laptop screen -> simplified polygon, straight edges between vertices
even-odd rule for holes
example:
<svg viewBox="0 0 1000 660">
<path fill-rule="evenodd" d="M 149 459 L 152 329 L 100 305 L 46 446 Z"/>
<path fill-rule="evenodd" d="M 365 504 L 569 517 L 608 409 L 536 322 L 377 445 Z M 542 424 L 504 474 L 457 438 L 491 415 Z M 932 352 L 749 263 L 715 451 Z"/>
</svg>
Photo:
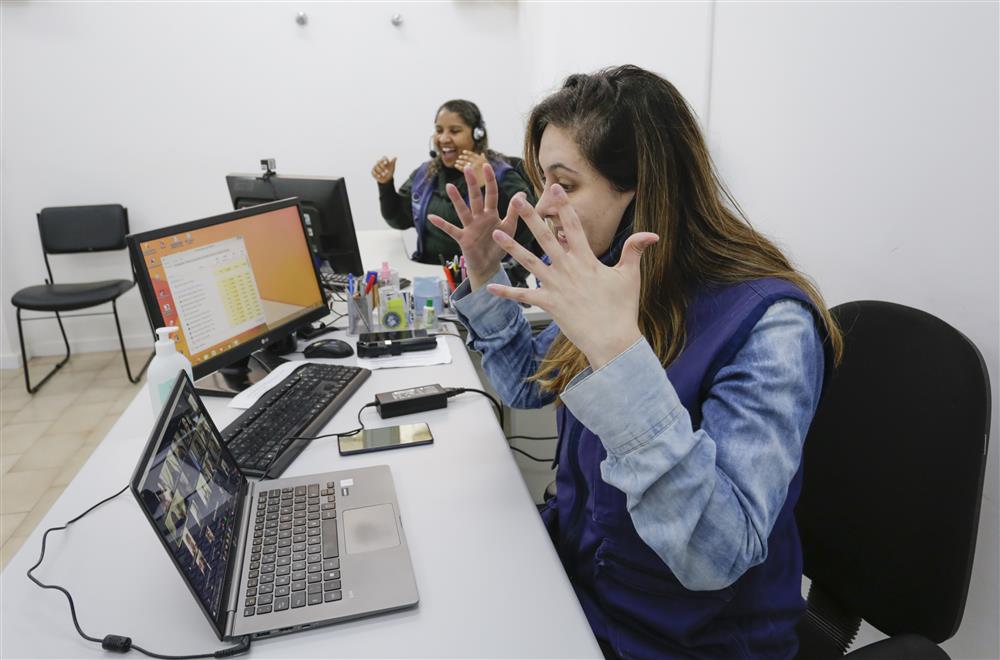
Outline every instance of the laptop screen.
<svg viewBox="0 0 1000 660">
<path fill-rule="evenodd" d="M 218 627 L 224 624 L 227 566 L 238 534 L 240 495 L 246 481 L 228 451 L 222 446 L 217 431 L 183 371 L 168 403 L 164 408 L 133 480 L 134 493 L 186 581 L 208 616 Z"/>
</svg>

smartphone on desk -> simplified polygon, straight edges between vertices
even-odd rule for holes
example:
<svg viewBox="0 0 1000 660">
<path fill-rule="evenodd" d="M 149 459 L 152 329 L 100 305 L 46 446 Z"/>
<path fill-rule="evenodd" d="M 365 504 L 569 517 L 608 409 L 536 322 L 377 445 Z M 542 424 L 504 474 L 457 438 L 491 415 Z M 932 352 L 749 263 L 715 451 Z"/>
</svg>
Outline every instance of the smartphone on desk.
<svg viewBox="0 0 1000 660">
<path fill-rule="evenodd" d="M 344 435 L 338 436 L 338 447 L 341 455 L 347 455 L 365 453 L 433 443 L 433 437 L 427 423 L 415 423 L 397 426 L 373 429 L 366 429 L 354 435 Z"/>
</svg>

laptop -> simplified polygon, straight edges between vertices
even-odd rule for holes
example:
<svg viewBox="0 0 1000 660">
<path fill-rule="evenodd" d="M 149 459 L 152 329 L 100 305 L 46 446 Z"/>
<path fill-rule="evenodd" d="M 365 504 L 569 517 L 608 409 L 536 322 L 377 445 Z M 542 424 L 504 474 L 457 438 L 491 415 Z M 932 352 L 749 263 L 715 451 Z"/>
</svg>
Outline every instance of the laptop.
<svg viewBox="0 0 1000 660">
<path fill-rule="evenodd" d="M 255 482 L 244 477 L 186 374 L 180 373 L 132 477 L 131 491 L 220 640 L 283 634 L 386 611 L 415 606 L 419 599 L 390 469 L 385 465 Z"/>
</svg>

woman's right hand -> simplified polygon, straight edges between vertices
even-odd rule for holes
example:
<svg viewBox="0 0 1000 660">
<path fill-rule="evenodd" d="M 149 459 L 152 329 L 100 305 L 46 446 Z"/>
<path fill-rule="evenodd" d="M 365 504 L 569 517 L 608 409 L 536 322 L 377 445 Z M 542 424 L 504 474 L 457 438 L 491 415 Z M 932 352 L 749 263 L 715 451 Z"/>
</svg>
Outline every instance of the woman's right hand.
<svg viewBox="0 0 1000 660">
<path fill-rule="evenodd" d="M 483 168 L 485 183 L 485 196 L 477 184 L 473 169 L 470 165 L 464 171 L 469 193 L 469 205 L 465 203 L 454 184 L 447 184 L 446 191 L 460 219 L 462 227 L 455 226 L 439 216 L 429 214 L 428 218 L 432 224 L 455 240 L 461 247 L 472 290 L 476 290 L 487 283 L 500 266 L 500 261 L 507 254 L 492 238 L 493 232 L 499 230 L 513 237 L 517 226 L 518 216 L 513 203 L 509 204 L 506 217 L 501 220 L 498 214 L 497 207 L 499 197 L 496 176 L 491 166 L 487 163 Z M 523 192 L 514 197 L 524 196 Z"/>
<path fill-rule="evenodd" d="M 393 181 L 397 157 L 390 159 L 384 156 L 376 162 L 371 171 L 373 178 L 380 184 L 385 184 Z"/>
</svg>

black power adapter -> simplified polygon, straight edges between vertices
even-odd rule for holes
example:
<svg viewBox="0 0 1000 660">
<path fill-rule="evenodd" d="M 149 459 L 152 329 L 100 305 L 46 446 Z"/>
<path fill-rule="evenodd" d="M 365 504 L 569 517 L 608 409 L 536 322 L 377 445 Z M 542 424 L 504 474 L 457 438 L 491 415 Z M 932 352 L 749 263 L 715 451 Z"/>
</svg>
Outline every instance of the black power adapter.
<svg viewBox="0 0 1000 660">
<path fill-rule="evenodd" d="M 449 391 L 437 384 L 423 386 L 375 394 L 376 408 L 383 419 L 418 412 L 446 408 Z"/>
</svg>

